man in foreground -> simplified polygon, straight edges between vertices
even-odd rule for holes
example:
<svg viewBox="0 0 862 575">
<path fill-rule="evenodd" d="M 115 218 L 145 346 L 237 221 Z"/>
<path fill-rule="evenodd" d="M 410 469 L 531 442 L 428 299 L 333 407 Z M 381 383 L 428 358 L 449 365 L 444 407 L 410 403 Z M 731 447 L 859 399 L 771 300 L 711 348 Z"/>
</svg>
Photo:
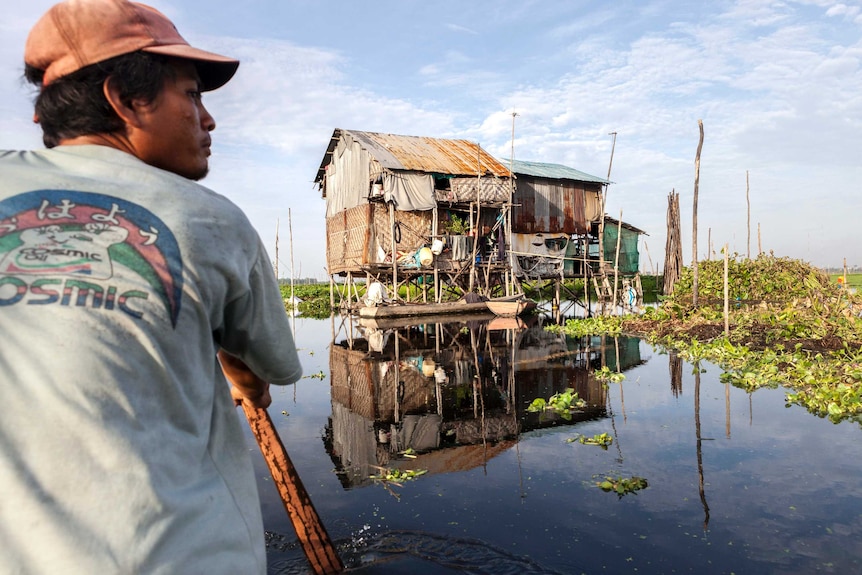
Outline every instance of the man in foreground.
<svg viewBox="0 0 862 575">
<path fill-rule="evenodd" d="M 265 555 L 259 498 L 234 401 L 265 407 L 269 404 L 268 383 L 289 384 L 302 375 L 289 325 L 265 249 L 243 213 L 228 200 L 193 182 L 206 176 L 214 121 L 201 102 L 201 92 L 219 88 L 233 76 L 239 62 L 190 47 L 165 17 L 149 7 L 121 0 L 69 0 L 53 7 L 31 30 L 25 50 L 25 77 L 39 88 L 34 112 L 48 150 L 0 153 L 0 480 L 0 571 L 15 573 L 265 573 Z M 221 366 L 236 386 L 229 392 Z"/>
</svg>

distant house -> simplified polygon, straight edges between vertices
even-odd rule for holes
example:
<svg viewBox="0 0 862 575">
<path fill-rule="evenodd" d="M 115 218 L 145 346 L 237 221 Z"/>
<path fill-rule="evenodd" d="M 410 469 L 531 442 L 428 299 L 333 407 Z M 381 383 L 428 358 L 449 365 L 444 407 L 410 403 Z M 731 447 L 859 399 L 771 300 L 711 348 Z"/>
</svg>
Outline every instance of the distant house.
<svg viewBox="0 0 862 575">
<path fill-rule="evenodd" d="M 567 166 L 557 164 L 515 160 L 512 167 L 516 180 L 512 212 L 512 239 L 515 273 L 523 280 L 536 280 L 566 277 L 583 277 L 585 266 L 592 265 L 583 257 L 585 244 L 596 243 L 598 237 L 593 229 L 601 220 L 603 188 L 609 183 L 606 179 L 588 174 Z"/>
<path fill-rule="evenodd" d="M 638 245 L 640 235 L 646 235 L 646 232 L 634 226 L 610 217 L 605 216 L 603 244 L 604 259 L 612 268 L 616 258 L 617 245 L 619 248 L 619 260 L 617 264 L 618 273 L 626 275 L 633 275 L 638 273 L 640 264 Z M 594 257 L 598 257 L 598 246 L 592 253 Z"/>
<path fill-rule="evenodd" d="M 613 271 L 616 254 L 617 236 L 621 236 L 618 272 L 631 275 L 637 273 L 639 264 L 638 239 L 644 231 L 623 222 L 618 235 L 618 220 L 606 216 L 602 227 L 602 200 L 604 188 L 611 183 L 604 178 L 591 175 L 565 165 L 514 160 L 512 167 L 516 183 L 512 211 L 513 250 L 515 254 L 516 273 L 524 279 L 545 279 L 562 277 L 583 277 L 585 264 L 593 274 Z M 600 235 L 604 265 L 600 256 Z"/>
</svg>

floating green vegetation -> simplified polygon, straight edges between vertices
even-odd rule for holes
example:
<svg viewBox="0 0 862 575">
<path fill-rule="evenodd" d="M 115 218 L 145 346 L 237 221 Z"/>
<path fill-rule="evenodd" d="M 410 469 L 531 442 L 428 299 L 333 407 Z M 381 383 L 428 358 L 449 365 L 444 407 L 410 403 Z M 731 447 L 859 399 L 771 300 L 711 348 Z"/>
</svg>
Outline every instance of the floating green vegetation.
<svg viewBox="0 0 862 575">
<path fill-rule="evenodd" d="M 400 451 L 400 455 L 406 458 L 413 459 L 417 458 L 418 456 L 416 452 L 413 448 L 407 448 L 407 449 L 401 452 Z"/>
<path fill-rule="evenodd" d="M 400 485 L 407 481 L 411 481 L 427 473 L 427 470 L 403 470 L 395 468 L 380 468 L 380 473 L 370 476 L 370 478 L 376 481 L 384 481 L 390 484 Z"/>
<path fill-rule="evenodd" d="M 819 270 L 803 262 L 766 254 L 750 260 L 734 255 L 728 266 L 730 304 L 727 334 L 724 325 L 723 280 L 724 261 L 699 261 L 698 306 L 692 304 L 692 272 L 686 267 L 671 294 L 657 308 L 648 308 L 642 315 L 571 320 L 559 330 L 571 335 L 625 333 L 642 337 L 651 343 L 674 351 L 691 364 L 704 359 L 723 369 L 722 380 L 749 391 L 764 387 L 788 387 L 787 403 L 800 405 L 817 415 L 837 423 L 844 420 L 862 421 L 862 297 L 834 282 Z"/>
<path fill-rule="evenodd" d="M 397 499 L 400 499 L 400 495 L 395 492 L 391 487 L 403 487 L 404 482 L 412 481 L 427 473 L 427 470 L 422 469 L 418 470 L 403 470 L 395 468 L 391 468 L 375 467 L 381 471 L 377 474 L 369 476 L 374 482 L 380 484 L 392 495 Z"/>
<path fill-rule="evenodd" d="M 599 488 L 607 492 L 615 492 L 619 498 L 631 493 L 647 488 L 648 484 L 647 480 L 641 477 L 635 476 L 628 478 L 606 476 L 603 480 L 596 483 Z"/>
<path fill-rule="evenodd" d="M 576 441 L 584 445 L 591 445 L 598 446 L 605 450 L 613 443 L 613 437 L 612 437 L 606 433 L 602 433 L 589 437 L 580 434 L 572 438 L 567 439 L 567 442 L 571 443 Z"/>
<path fill-rule="evenodd" d="M 564 333 L 573 337 L 582 337 L 596 335 L 608 335 L 615 336 L 621 334 L 622 318 L 618 316 L 595 316 L 595 317 L 584 319 L 568 319 L 564 326 L 552 325 L 546 328 L 550 332 Z"/>
<path fill-rule="evenodd" d="M 329 317 L 331 313 L 330 301 L 329 284 L 298 284 L 293 287 L 293 295 L 301 300 L 296 306 L 296 310 L 300 312 L 303 317 L 323 319 Z M 290 311 L 292 307 L 290 303 L 291 287 L 289 283 L 282 283 L 280 287 L 282 296 L 285 301 L 285 306 L 286 310 Z"/>
<path fill-rule="evenodd" d="M 535 398 L 527 408 L 528 412 L 538 412 L 553 411 L 560 415 L 564 420 L 571 420 L 573 412 L 587 405 L 585 401 L 579 397 L 573 388 L 568 388 L 563 392 L 552 395 L 548 400 L 541 398 Z"/>
<path fill-rule="evenodd" d="M 315 379 L 324 380 L 326 376 L 324 372 L 322 370 L 318 372 L 304 376 L 302 377 L 305 378 L 310 378 Z"/>
</svg>

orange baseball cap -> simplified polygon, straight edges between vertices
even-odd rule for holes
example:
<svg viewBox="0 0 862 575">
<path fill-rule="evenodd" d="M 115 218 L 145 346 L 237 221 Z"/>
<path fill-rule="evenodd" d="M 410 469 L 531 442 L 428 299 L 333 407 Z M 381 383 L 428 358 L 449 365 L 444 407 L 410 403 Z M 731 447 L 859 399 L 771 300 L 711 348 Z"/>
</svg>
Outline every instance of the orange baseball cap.
<svg viewBox="0 0 862 575">
<path fill-rule="evenodd" d="M 146 5 L 125 0 L 67 0 L 53 6 L 32 28 L 26 42 L 24 59 L 26 64 L 44 71 L 43 86 L 87 66 L 125 54 L 141 51 L 175 57 L 193 61 L 200 75 L 203 90 L 213 90 L 222 86 L 232 78 L 240 64 L 237 60 L 192 47 L 179 33 L 173 23 L 157 10 Z"/>
</svg>

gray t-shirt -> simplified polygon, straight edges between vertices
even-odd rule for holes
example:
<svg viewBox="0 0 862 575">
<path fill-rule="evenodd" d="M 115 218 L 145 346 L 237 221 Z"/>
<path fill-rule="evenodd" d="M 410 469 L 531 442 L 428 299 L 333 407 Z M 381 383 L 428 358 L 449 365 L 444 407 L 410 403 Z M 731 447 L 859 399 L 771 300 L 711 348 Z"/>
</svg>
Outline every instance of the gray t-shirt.
<svg viewBox="0 0 862 575">
<path fill-rule="evenodd" d="M 294 383 L 302 374 L 289 324 L 265 249 L 243 213 L 227 199 L 191 181 L 147 165 L 129 154 L 104 146 L 63 146 L 38 152 L 0 152 L 0 424 L 0 571 L 15 573 L 265 573 L 265 553 L 259 500 L 240 421 L 215 355 L 219 347 L 244 360 L 257 374 L 274 384 Z"/>
</svg>

